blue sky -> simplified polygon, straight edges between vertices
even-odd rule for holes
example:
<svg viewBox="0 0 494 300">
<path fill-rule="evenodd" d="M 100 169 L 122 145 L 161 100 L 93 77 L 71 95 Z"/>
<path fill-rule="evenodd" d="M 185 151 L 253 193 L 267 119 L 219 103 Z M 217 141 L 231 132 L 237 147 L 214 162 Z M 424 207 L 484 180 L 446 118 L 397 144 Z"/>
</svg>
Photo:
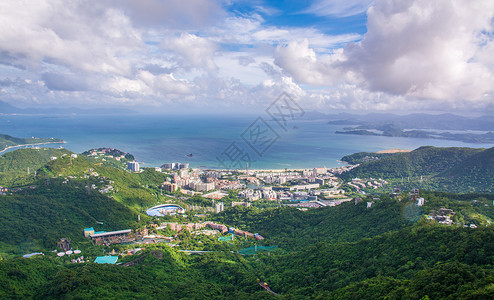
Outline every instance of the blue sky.
<svg viewBox="0 0 494 300">
<path fill-rule="evenodd" d="M 0 3 L 0 100 L 21 107 L 45 107 L 65 105 L 80 107 L 115 107 L 168 112 L 241 112 L 262 110 L 282 92 L 288 93 L 308 110 L 327 112 L 347 111 L 352 112 L 413 112 L 494 113 L 494 2 L 490 0 L 463 1 L 459 0 L 375 0 L 252 1 L 242 0 L 128 0 L 110 1 L 42 0 L 27 4 L 21 1 L 5 0 Z"/>
<path fill-rule="evenodd" d="M 334 34 L 357 33 L 363 35 L 366 31 L 366 16 L 365 11 L 350 16 L 330 15 L 318 15 L 310 11 L 315 2 L 313 1 L 238 1 L 226 7 L 230 12 L 242 15 L 250 15 L 257 13 L 263 17 L 264 21 L 264 25 L 268 26 L 297 28 L 300 27 L 312 27 L 326 34 Z"/>
</svg>

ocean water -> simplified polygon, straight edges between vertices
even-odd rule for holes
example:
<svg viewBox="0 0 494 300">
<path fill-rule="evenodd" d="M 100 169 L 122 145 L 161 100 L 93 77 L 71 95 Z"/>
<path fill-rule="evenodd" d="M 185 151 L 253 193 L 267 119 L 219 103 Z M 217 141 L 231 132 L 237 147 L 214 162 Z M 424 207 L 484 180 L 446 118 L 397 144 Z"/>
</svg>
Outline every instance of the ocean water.
<svg viewBox="0 0 494 300">
<path fill-rule="evenodd" d="M 363 151 L 372 152 L 395 148 L 412 150 L 421 146 L 489 148 L 494 144 L 473 144 L 454 141 L 427 139 L 348 135 L 334 134 L 336 130 L 340 130 L 345 126 L 328 125 L 326 121 L 295 120 L 283 127 L 263 116 L 270 128 L 268 137 L 278 137 L 263 144 L 262 148 L 256 147 L 251 134 L 259 123 L 255 123 L 257 115 L 243 116 L 220 115 L 214 116 L 111 115 L 64 115 L 50 116 L 0 115 L 0 133 L 18 137 L 48 137 L 60 138 L 66 141 L 62 146 L 77 153 L 94 148 L 110 147 L 131 153 L 146 167 L 159 166 L 167 162 L 189 162 L 191 167 L 217 168 L 222 166 L 217 160 L 232 156 L 232 143 L 243 153 L 249 153 L 250 160 L 249 169 L 270 169 L 328 167 L 335 167 L 343 164 L 338 160 L 345 155 Z M 260 153 L 255 152 L 248 144 L 253 145 Z M 56 148 L 60 145 L 49 145 Z"/>
</svg>

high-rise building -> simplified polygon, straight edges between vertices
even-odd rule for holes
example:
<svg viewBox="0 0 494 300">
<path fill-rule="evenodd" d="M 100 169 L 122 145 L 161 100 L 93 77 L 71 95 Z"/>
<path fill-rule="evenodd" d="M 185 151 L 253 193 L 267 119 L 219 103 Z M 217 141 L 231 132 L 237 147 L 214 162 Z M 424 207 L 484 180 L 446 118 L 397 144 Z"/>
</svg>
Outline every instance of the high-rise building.
<svg viewBox="0 0 494 300">
<path fill-rule="evenodd" d="M 129 162 L 128 165 L 128 169 L 135 172 L 139 172 L 140 171 L 139 164 L 138 162 L 134 161 L 133 162 Z"/>
<path fill-rule="evenodd" d="M 224 211 L 224 206 L 223 202 L 218 202 L 220 203 L 216 203 L 215 206 L 215 213 L 219 213 L 223 211 Z"/>
<path fill-rule="evenodd" d="M 173 192 L 177 191 L 178 185 L 174 183 L 165 182 L 162 186 L 164 190 L 169 192 Z"/>
</svg>

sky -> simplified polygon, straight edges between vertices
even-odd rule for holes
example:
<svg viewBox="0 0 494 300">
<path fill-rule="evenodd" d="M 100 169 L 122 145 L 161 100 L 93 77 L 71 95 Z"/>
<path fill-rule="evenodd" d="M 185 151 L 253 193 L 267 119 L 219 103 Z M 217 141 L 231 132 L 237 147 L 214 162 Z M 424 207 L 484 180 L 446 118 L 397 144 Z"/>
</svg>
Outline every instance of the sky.
<svg viewBox="0 0 494 300">
<path fill-rule="evenodd" d="M 306 111 L 335 112 L 441 112 L 494 114 L 494 0 L 345 0 L 283 1 L 251 0 L 36 0 L 1 0 L 0 5 L 0 100 L 19 107 L 61 107 L 66 106 L 86 108 L 115 107 L 157 112 L 261 112 L 283 92 L 294 98 Z"/>
</svg>

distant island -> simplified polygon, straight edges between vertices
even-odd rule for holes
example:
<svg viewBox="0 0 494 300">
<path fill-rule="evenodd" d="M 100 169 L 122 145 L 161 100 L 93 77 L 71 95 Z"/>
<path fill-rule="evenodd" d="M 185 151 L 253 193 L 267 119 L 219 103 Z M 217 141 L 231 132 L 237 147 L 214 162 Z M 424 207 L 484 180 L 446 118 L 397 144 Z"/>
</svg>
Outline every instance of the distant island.
<svg viewBox="0 0 494 300">
<path fill-rule="evenodd" d="M 37 138 L 33 137 L 27 138 L 21 138 L 13 137 L 8 135 L 0 134 L 0 153 L 12 148 L 27 146 L 31 146 L 47 144 L 54 143 L 66 143 L 64 140 L 56 138 Z"/>
<path fill-rule="evenodd" d="M 361 125 L 357 127 L 348 127 L 344 128 L 344 131 L 337 131 L 334 133 L 341 134 L 366 135 L 377 136 L 400 137 L 422 138 L 439 139 L 460 141 L 470 143 L 494 143 L 494 132 L 489 132 L 481 134 L 465 132 L 460 133 L 442 132 L 438 132 L 427 130 L 408 130 L 393 124 L 386 124 L 382 125 L 378 124 L 368 124 L 364 125 Z"/>
</svg>

